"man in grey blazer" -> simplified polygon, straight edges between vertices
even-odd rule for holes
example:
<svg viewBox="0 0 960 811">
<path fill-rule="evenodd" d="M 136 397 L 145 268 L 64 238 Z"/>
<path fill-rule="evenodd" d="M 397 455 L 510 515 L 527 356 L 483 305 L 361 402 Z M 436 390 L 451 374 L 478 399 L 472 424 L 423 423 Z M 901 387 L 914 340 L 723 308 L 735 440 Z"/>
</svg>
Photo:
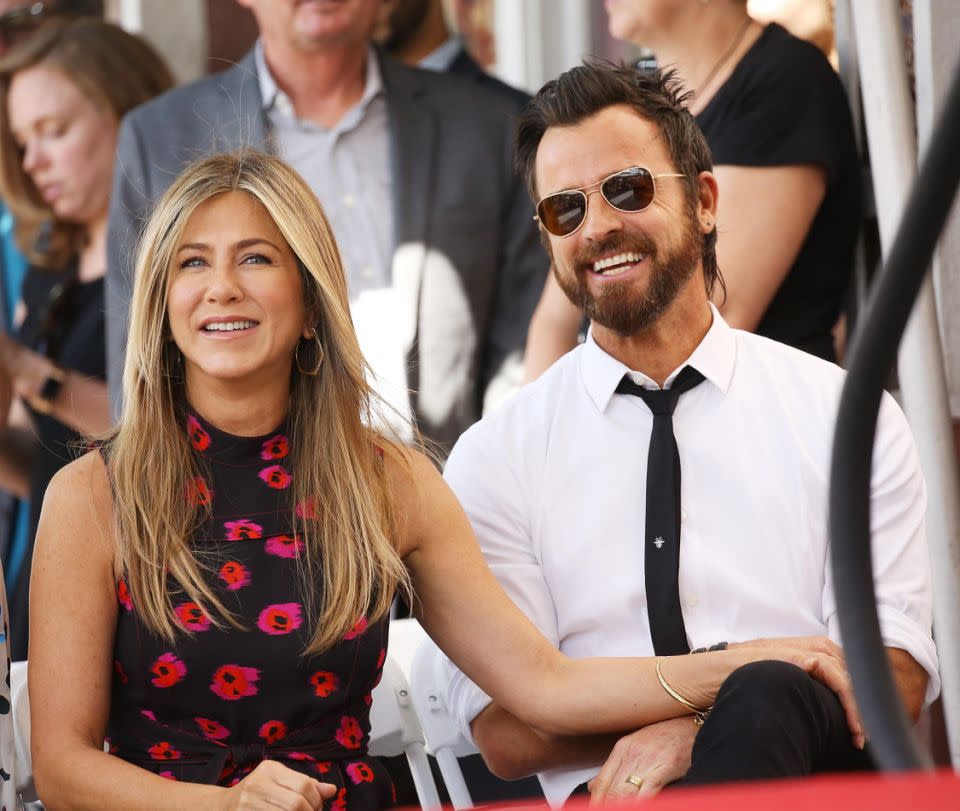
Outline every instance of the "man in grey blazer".
<svg viewBox="0 0 960 811">
<path fill-rule="evenodd" d="M 109 226 L 108 313 L 108 377 L 113 405 L 118 408 L 136 242 L 154 203 L 189 162 L 205 155 L 249 146 L 273 151 L 303 174 L 325 206 L 343 255 L 361 344 L 393 407 L 413 417 L 422 432 L 448 450 L 463 430 L 478 419 L 484 406 L 512 387 L 530 318 L 549 268 L 532 220 L 532 207 L 512 169 L 513 113 L 495 94 L 460 79 L 405 67 L 373 49 L 368 41 L 380 0 L 345 0 L 337 5 L 280 0 L 237 0 L 254 12 L 261 32 L 256 48 L 235 67 L 164 95 L 129 114 L 121 125 Z"/>
</svg>

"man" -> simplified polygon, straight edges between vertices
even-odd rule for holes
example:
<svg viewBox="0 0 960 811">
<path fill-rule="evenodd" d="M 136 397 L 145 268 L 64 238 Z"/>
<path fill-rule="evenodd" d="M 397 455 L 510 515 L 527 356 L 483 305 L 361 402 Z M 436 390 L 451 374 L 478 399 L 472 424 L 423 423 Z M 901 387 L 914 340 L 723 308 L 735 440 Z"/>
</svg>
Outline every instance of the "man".
<svg viewBox="0 0 960 811">
<path fill-rule="evenodd" d="M 802 645 L 835 649 L 840 636 L 829 568 L 826 511 L 831 432 L 844 374 L 833 365 L 770 340 L 729 328 L 710 302 L 710 290 L 720 281 L 715 259 L 717 190 L 707 147 L 672 76 L 597 65 L 574 68 L 543 88 L 520 118 L 517 159 L 537 206 L 542 232 L 560 286 L 591 320 L 590 337 L 504 407 L 465 433 L 449 458 L 444 475 L 466 508 L 489 564 L 514 600 L 563 652 L 572 656 L 664 655 L 770 637 L 800 637 Z M 552 739 L 519 723 L 459 673 L 452 675 L 449 706 L 496 771 L 507 777 L 538 771 L 548 799 L 557 804 L 591 777 L 594 797 L 633 797 L 682 778 L 684 785 L 868 767 L 862 736 L 850 734 L 837 698 L 798 668 L 768 662 L 736 671 L 724 684 L 702 728 L 687 716 L 612 739 Z M 900 410 L 887 395 L 880 414 L 872 483 L 873 553 L 881 625 L 900 692 L 913 717 L 938 691 L 924 527 L 925 491 L 911 438 Z M 663 689 L 690 709 L 708 710 L 666 682 Z"/>
<path fill-rule="evenodd" d="M 108 354 L 112 400 L 118 405 L 135 241 L 152 204 L 191 160 L 206 154 L 252 146 L 274 150 L 306 178 L 326 208 L 343 256 L 359 338 L 382 393 L 401 419 L 413 417 L 424 434 L 446 448 L 479 416 L 482 408 L 509 387 L 511 373 L 517 374 L 526 327 L 548 267 L 531 220 L 532 210 L 511 165 L 514 121 L 491 94 L 442 75 L 407 68 L 376 52 L 368 42 L 381 0 L 237 0 L 253 12 L 261 34 L 255 50 L 231 70 L 176 90 L 126 117 L 121 129 L 110 219 Z"/>
<path fill-rule="evenodd" d="M 442 0 L 386 0 L 381 13 L 383 18 L 376 37 L 387 52 L 406 64 L 415 65 L 425 69 L 454 74 L 473 81 L 498 93 L 504 100 L 521 108 L 530 100 L 528 95 L 490 75 L 472 58 L 460 36 L 452 35 L 445 16 Z"/>
</svg>

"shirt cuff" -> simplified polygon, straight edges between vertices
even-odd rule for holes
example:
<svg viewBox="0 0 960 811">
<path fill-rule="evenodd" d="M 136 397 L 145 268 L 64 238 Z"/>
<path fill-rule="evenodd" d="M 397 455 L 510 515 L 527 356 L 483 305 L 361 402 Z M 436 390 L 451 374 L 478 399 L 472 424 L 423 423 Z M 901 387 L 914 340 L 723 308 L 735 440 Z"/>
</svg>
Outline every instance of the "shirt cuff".
<svg viewBox="0 0 960 811">
<path fill-rule="evenodd" d="M 924 701 L 924 706 L 931 704 L 940 693 L 940 679 L 938 671 L 938 658 L 935 645 L 928 628 L 923 628 L 919 623 L 900 612 L 888 606 L 878 606 L 878 614 L 883 640 L 886 647 L 900 648 L 908 652 L 927 673 L 929 678 Z"/>
<path fill-rule="evenodd" d="M 447 705 L 454 720 L 464 737 L 474 746 L 476 745 L 472 737 L 471 723 L 493 700 L 471 681 L 447 658 L 445 664 L 449 675 L 448 684 Z"/>
</svg>

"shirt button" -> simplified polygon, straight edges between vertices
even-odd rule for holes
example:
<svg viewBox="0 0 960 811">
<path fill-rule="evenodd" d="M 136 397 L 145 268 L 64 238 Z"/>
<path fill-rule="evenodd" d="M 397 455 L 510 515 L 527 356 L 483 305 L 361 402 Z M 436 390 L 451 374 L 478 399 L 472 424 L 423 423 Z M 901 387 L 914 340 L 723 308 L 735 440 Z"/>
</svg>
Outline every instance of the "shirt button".
<svg viewBox="0 0 960 811">
<path fill-rule="evenodd" d="M 343 199 L 343 203 L 346 207 L 351 208 L 355 205 L 355 197 L 351 194 L 346 194 Z"/>
<path fill-rule="evenodd" d="M 681 510 L 680 516 L 680 520 L 681 524 L 685 524 L 687 519 L 687 514 L 685 510 Z"/>
<path fill-rule="evenodd" d="M 699 602 L 698 596 L 694 595 L 688 596 L 686 601 L 688 606 L 692 608 L 697 606 Z"/>
</svg>

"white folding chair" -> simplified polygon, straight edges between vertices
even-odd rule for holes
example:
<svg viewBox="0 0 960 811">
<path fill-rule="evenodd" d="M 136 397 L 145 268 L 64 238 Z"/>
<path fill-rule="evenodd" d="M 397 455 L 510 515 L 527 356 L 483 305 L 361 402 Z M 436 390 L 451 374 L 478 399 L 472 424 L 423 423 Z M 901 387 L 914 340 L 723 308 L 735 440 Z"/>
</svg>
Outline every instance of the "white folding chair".
<svg viewBox="0 0 960 811">
<path fill-rule="evenodd" d="M 28 666 L 26 661 L 12 663 L 10 669 L 10 685 L 11 703 L 14 725 L 15 750 L 14 777 L 16 789 L 20 796 L 25 811 L 42 811 L 42 807 L 36 794 L 32 769 L 30 723 L 30 707 L 28 689 Z"/>
<path fill-rule="evenodd" d="M 439 796 L 426 754 L 423 734 L 411 704 L 410 687 L 401 667 L 390 653 L 384 662 L 382 679 L 373 692 L 370 720 L 371 728 L 369 750 L 371 755 L 390 757 L 405 754 L 411 771 L 417 796 L 424 811 L 437 811 L 440 807 Z"/>
<path fill-rule="evenodd" d="M 412 690 L 413 702 L 425 740 L 427 753 L 435 756 L 454 809 L 468 809 L 474 806 L 457 758 L 478 753 L 477 748 L 463 736 L 449 711 L 446 699 L 449 676 L 445 656 L 430 639 L 425 637 L 417 648 L 412 660 L 409 681 Z"/>
</svg>

